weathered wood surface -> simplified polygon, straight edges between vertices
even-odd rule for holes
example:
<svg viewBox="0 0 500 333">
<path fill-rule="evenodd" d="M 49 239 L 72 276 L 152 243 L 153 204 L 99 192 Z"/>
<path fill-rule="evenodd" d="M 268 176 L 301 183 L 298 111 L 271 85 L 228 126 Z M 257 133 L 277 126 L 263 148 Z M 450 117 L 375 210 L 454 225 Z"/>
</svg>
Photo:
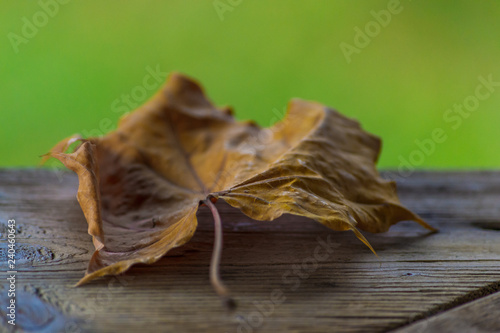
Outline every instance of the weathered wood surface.
<svg viewBox="0 0 500 333">
<path fill-rule="evenodd" d="M 397 329 L 401 332 L 447 331 L 447 322 L 454 315 L 466 320 L 457 306 L 470 303 L 479 316 L 482 309 L 489 311 L 489 315 L 481 317 L 483 331 L 498 329 L 500 314 L 498 295 L 481 298 L 500 289 L 500 172 L 434 172 L 416 173 L 398 183 L 401 200 L 441 231 L 432 235 L 413 222 L 402 222 L 384 234 L 365 234 L 380 257 L 376 257 L 351 233 L 334 232 L 313 221 L 287 215 L 274 222 L 253 221 L 224 204 L 218 204 L 224 224 L 224 251 L 220 273 L 239 304 L 235 312 L 229 313 L 222 307 L 209 282 L 208 272 L 213 236 L 212 220 L 206 207 L 199 209 L 199 229 L 190 243 L 173 251 L 154 265 L 138 265 L 120 277 L 104 278 L 79 288 L 72 287 L 83 275 L 93 249 L 85 220 L 76 200 L 77 178 L 72 174 L 41 170 L 0 170 L 0 271 L 7 272 L 5 232 L 8 219 L 17 219 L 17 284 L 19 308 L 16 327 L 39 332 L 335 332 L 381 332 Z M 5 273 L 0 286 L 0 332 L 9 330 L 3 311 L 6 299 Z M 331 243 L 329 254 L 320 246 L 329 239 Z M 448 331 L 469 331 L 465 324 Z M 272 298 L 279 299 L 274 306 L 269 305 Z"/>
<path fill-rule="evenodd" d="M 413 333 L 432 332 L 500 332 L 500 320 L 499 316 L 500 302 L 500 293 L 496 293 L 479 299 L 427 319 L 418 322 L 395 332 Z"/>
</svg>

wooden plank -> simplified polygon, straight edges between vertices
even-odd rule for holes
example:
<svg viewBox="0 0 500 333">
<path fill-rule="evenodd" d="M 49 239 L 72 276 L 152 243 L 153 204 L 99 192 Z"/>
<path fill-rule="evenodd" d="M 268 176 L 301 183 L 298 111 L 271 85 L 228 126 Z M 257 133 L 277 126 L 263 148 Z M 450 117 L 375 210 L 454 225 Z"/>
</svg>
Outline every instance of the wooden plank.
<svg viewBox="0 0 500 333">
<path fill-rule="evenodd" d="M 500 332 L 500 293 L 496 293 L 491 295 L 484 297 L 433 317 L 421 321 L 401 329 L 394 331 L 394 333 L 407 333 L 436 332 L 440 333 L 445 332 Z"/>
<path fill-rule="evenodd" d="M 200 209 L 198 231 L 189 243 L 173 251 L 152 266 L 139 265 L 117 278 L 104 278 L 80 288 L 71 287 L 82 277 L 93 249 L 85 220 L 76 200 L 77 178 L 69 173 L 60 174 L 46 170 L 0 170 L 0 238 L 5 239 L 6 221 L 15 217 L 18 224 L 17 237 L 19 256 L 18 288 L 22 293 L 18 298 L 25 313 L 41 313 L 37 316 L 26 316 L 19 321 L 47 331 L 104 332 L 128 331 L 219 332 L 322 332 L 326 331 L 345 332 L 385 331 L 406 325 L 414 320 L 426 317 L 499 289 L 500 273 L 500 172 L 479 172 L 415 173 L 400 183 L 399 189 L 401 200 L 441 231 L 432 235 L 414 223 L 402 222 L 384 234 L 365 234 L 378 253 L 378 259 L 349 232 L 334 232 L 313 221 L 292 216 L 285 216 L 273 222 L 253 221 L 225 204 L 218 203 L 224 225 L 225 240 L 221 274 L 238 302 L 238 309 L 231 314 L 222 308 L 209 283 L 208 272 L 213 236 L 212 220 L 207 209 Z M 0 249 L 0 271 L 6 272 L 5 244 Z M 328 254 L 321 245 L 330 239 L 332 252 Z M 1 283 L 0 298 L 3 306 L 6 285 Z M 316 247 L 323 259 L 314 259 Z M 2 315 L 3 327 L 8 328 Z"/>
</svg>

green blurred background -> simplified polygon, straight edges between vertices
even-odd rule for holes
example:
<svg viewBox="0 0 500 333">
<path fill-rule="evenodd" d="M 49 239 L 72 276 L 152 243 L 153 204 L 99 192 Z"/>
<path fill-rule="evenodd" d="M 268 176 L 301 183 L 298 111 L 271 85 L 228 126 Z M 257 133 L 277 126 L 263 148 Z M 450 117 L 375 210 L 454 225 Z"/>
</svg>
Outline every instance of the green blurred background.
<svg viewBox="0 0 500 333">
<path fill-rule="evenodd" d="M 40 156 L 61 139 L 75 133 L 95 133 L 109 129 L 108 118 L 114 125 L 126 107 L 117 112 L 115 101 L 124 106 L 121 97 L 135 91 L 135 102 L 142 103 L 154 93 L 154 89 L 140 89 L 149 70 L 159 67 L 161 72 L 180 71 L 198 79 L 216 105 L 233 105 L 238 119 L 254 119 L 266 127 L 281 114 L 291 98 L 298 97 L 321 102 L 359 120 L 367 130 L 382 137 L 384 144 L 379 166 L 397 167 L 420 149 L 414 140 L 427 140 L 435 128 L 442 128 L 447 137 L 445 142 L 436 144 L 433 153 L 413 156 L 415 166 L 421 168 L 496 168 L 500 166 L 500 111 L 500 86 L 466 118 L 462 116 L 460 124 L 442 119 L 448 109 L 475 93 L 479 75 L 500 82 L 500 3 L 496 1 L 417 1 L 401 0 L 397 14 L 392 14 L 390 22 L 377 33 L 373 11 L 387 10 L 390 1 L 266 1 L 262 0 L 178 1 L 65 1 L 52 17 L 44 13 L 43 4 L 52 12 L 56 11 L 55 0 L 37 1 L 1 1 L 0 75 L 0 166 L 29 166 L 37 164 Z M 364 31 L 367 24 L 372 28 L 370 42 L 347 60 L 340 47 L 341 42 L 355 46 L 356 27 Z M 35 24 L 35 31 L 24 26 Z M 449 110 L 449 116 L 458 116 Z"/>
</svg>

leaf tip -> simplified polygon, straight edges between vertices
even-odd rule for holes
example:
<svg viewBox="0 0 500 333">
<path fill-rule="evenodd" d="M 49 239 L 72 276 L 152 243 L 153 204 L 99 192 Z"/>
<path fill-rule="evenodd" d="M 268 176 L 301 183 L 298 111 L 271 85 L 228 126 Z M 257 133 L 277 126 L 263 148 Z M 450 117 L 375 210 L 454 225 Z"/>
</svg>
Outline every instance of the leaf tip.
<svg viewBox="0 0 500 333">
<path fill-rule="evenodd" d="M 49 152 L 39 156 L 41 159 L 39 163 L 39 167 L 45 164 L 50 158 L 54 157 L 54 154 L 58 154 L 65 153 L 68 148 L 75 142 L 81 140 L 83 140 L 81 136 L 78 134 L 76 134 L 66 138 L 55 145 Z"/>
<path fill-rule="evenodd" d="M 86 276 L 84 277 L 77 282 L 77 283 L 73 285 L 74 288 L 79 287 L 89 282 L 86 278 L 88 276 Z"/>
<path fill-rule="evenodd" d="M 415 219 L 415 223 L 416 222 L 426 229 L 430 230 L 432 233 L 436 233 L 439 232 L 439 229 L 435 228 L 427 223 L 425 221 L 418 217 L 416 217 Z"/>
<path fill-rule="evenodd" d="M 378 259 L 379 257 L 375 250 L 364 236 L 357 228 L 353 227 L 351 229 L 359 240 L 361 240 L 373 253 Z"/>
</svg>

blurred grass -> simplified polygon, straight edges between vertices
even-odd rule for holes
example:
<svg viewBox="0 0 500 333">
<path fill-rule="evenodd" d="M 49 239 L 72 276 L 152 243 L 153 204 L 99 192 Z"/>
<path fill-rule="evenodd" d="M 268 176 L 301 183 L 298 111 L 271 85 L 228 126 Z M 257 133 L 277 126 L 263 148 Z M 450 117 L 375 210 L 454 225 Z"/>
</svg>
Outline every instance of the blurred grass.
<svg viewBox="0 0 500 333">
<path fill-rule="evenodd" d="M 24 16 L 30 20 L 41 9 L 37 1 L 1 2 L 0 41 L 0 166 L 27 166 L 36 164 L 39 156 L 64 137 L 98 128 L 101 119 L 108 118 L 115 123 L 121 114 L 112 111 L 112 102 L 142 83 L 147 67 L 160 67 L 163 72 L 180 71 L 198 79 L 216 105 L 233 105 L 239 119 L 254 119 L 267 127 L 293 96 L 318 101 L 359 120 L 366 129 L 382 137 L 384 145 L 379 166 L 398 167 L 400 156 L 407 158 L 417 147 L 414 141 L 428 138 L 435 127 L 443 128 L 448 136 L 447 141 L 436 146 L 436 151 L 425 159 L 420 167 L 500 167 L 500 140 L 497 129 L 500 123 L 500 87 L 454 131 L 443 119 L 444 111 L 473 93 L 480 75 L 500 81 L 500 5 L 495 1 L 401 1 L 402 12 L 393 16 L 391 22 L 348 64 L 339 47 L 340 42 L 353 43 L 355 26 L 362 28 L 373 19 L 369 11 L 386 9 L 388 1 L 243 1 L 220 20 L 212 1 L 73 1 L 59 7 L 59 12 L 15 53 L 7 35 L 10 31 L 20 35 Z"/>
</svg>

